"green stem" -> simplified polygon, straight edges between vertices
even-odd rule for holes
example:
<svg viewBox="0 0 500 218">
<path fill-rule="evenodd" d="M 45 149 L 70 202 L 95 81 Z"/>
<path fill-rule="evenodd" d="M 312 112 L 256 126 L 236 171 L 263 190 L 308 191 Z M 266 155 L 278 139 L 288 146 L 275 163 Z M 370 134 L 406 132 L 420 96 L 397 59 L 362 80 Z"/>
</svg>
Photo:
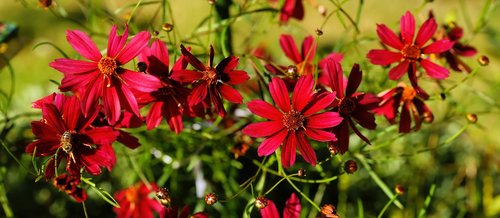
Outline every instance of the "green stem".
<svg viewBox="0 0 500 218">
<path fill-rule="evenodd" d="M 88 215 L 85 203 L 86 202 L 82 201 L 82 205 L 85 217 L 86 218 L 88 218 Z"/>
<path fill-rule="evenodd" d="M 6 172 L 6 168 L 5 167 L 1 167 L 3 168 L 0 168 L 0 202 L 4 211 L 6 217 L 11 218 L 9 217 L 14 217 L 14 215 L 11 208 L 10 207 L 8 199 L 6 194 L 6 190 L 4 184 L 4 176 Z"/>
<path fill-rule="evenodd" d="M 320 207 L 306 195 L 291 181 L 289 177 L 285 174 L 285 178 L 294 189 L 305 199 L 318 211 L 321 211 Z"/>
<path fill-rule="evenodd" d="M 384 214 L 385 212 L 393 202 L 397 199 L 397 195 L 394 195 L 386 204 L 377 217 L 377 218 L 381 218 Z"/>
<path fill-rule="evenodd" d="M 275 188 L 283 181 L 287 178 L 285 177 L 282 178 L 267 191 L 264 195 L 264 196 L 267 195 Z M 291 174 L 293 175 L 289 175 L 289 177 L 297 176 L 299 174 Z"/>
<path fill-rule="evenodd" d="M 142 171 L 138 166 L 136 162 L 133 160 L 132 159 L 130 155 L 128 150 L 124 147 L 123 148 L 122 147 L 123 151 L 129 163 L 142 181 L 146 185 L 148 189 L 151 189 L 151 185 L 146 177 Z"/>
<path fill-rule="evenodd" d="M 1 138 L 0 140 L 0 144 L 2 144 L 2 146 L 13 159 L 23 168 L 28 172 L 31 174 L 36 177 L 37 175 L 37 174 L 33 172 L 23 164 L 21 162 L 17 157 L 15 157 L 7 146 Z"/>
</svg>

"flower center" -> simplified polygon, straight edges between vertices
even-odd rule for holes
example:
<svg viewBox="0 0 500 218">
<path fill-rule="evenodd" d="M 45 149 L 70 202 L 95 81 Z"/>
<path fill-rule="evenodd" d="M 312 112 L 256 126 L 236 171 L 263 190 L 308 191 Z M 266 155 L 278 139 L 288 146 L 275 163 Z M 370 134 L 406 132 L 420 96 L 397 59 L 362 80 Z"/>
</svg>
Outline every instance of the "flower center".
<svg viewBox="0 0 500 218">
<path fill-rule="evenodd" d="M 60 146 L 63 151 L 67 153 L 69 153 L 71 152 L 73 148 L 72 141 L 72 132 L 70 131 L 65 131 L 62 135 L 60 139 Z"/>
<path fill-rule="evenodd" d="M 116 70 L 118 67 L 116 60 L 110 57 L 103 57 L 98 63 L 98 67 L 101 73 L 105 75 L 110 76 L 116 72 Z"/>
<path fill-rule="evenodd" d="M 404 89 L 402 95 L 402 100 L 406 102 L 409 101 L 411 101 L 415 98 L 417 93 L 416 92 L 412 87 L 404 87 Z"/>
<path fill-rule="evenodd" d="M 167 96 L 173 95 L 171 87 L 164 87 L 160 88 L 156 91 L 152 92 L 151 94 L 156 100 L 160 100 Z"/>
<path fill-rule="evenodd" d="M 216 83 L 218 78 L 217 79 L 218 75 L 218 73 L 217 75 L 216 69 L 210 69 L 203 72 L 203 80 L 206 80 L 210 82 L 208 83 Z"/>
<path fill-rule="evenodd" d="M 348 97 L 345 97 L 341 99 L 339 105 L 339 111 L 340 113 L 345 115 L 349 115 L 355 110 L 356 106 L 356 102 L 352 98 Z"/>
<path fill-rule="evenodd" d="M 297 71 L 299 75 L 307 75 L 312 74 L 314 69 L 313 65 L 305 61 L 298 64 L 297 63 L 297 67 L 298 71 Z"/>
<path fill-rule="evenodd" d="M 404 58 L 411 61 L 415 61 L 419 59 L 421 55 L 421 50 L 419 46 L 415 45 L 406 45 L 401 51 L 402 54 Z"/>
<path fill-rule="evenodd" d="M 305 128 L 304 125 L 304 116 L 298 111 L 291 110 L 290 112 L 284 114 L 283 119 L 283 125 L 290 131 L 295 131 L 299 129 L 300 128 Z"/>
</svg>

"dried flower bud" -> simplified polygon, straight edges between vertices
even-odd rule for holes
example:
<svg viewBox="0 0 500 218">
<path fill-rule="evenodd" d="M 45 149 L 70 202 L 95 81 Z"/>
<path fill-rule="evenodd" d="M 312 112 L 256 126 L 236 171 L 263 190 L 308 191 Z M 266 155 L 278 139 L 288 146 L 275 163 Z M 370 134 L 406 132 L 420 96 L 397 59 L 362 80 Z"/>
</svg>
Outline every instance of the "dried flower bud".
<svg viewBox="0 0 500 218">
<path fill-rule="evenodd" d="M 487 66 L 489 63 L 490 62 L 488 57 L 484 55 L 483 55 L 479 57 L 478 60 L 479 64 L 482 66 Z"/>
<path fill-rule="evenodd" d="M 301 167 L 298 171 L 298 176 L 301 177 L 305 177 L 306 175 L 306 170 L 302 168 Z"/>
<path fill-rule="evenodd" d="M 156 30 L 152 32 L 153 37 L 154 36 L 158 36 L 159 35 L 159 31 Z"/>
<path fill-rule="evenodd" d="M 259 209 L 264 209 L 268 204 L 267 198 L 266 200 L 263 196 L 260 196 L 256 198 L 255 202 L 255 206 Z"/>
<path fill-rule="evenodd" d="M 334 218 L 338 218 L 338 215 L 336 213 L 336 209 L 334 205 L 330 204 L 326 204 L 321 207 L 321 213 L 322 217 Z"/>
<path fill-rule="evenodd" d="M 144 62 L 138 62 L 136 68 L 137 66 L 138 71 L 141 72 L 145 72 L 147 69 L 147 64 Z"/>
<path fill-rule="evenodd" d="M 357 171 L 357 165 L 356 161 L 352 160 L 349 160 L 344 163 L 344 171 L 349 174 L 351 174 Z"/>
<path fill-rule="evenodd" d="M 319 36 L 323 35 L 323 31 L 321 29 L 317 28 L 316 31 L 316 35 Z"/>
<path fill-rule="evenodd" d="M 205 200 L 206 204 L 211 205 L 215 204 L 218 200 L 217 195 L 216 197 L 215 193 L 210 193 L 205 196 Z"/>
<path fill-rule="evenodd" d="M 173 24 L 168 23 L 164 23 L 162 26 L 162 30 L 167 31 L 165 32 L 170 32 L 172 31 L 174 27 Z"/>
<path fill-rule="evenodd" d="M 291 78 L 294 78 L 297 74 L 297 67 L 294 65 L 289 65 L 287 68 L 286 75 Z"/>
<path fill-rule="evenodd" d="M 427 123 L 432 123 L 434 118 L 432 113 L 428 112 L 424 112 L 423 117 L 423 121 Z"/>
<path fill-rule="evenodd" d="M 338 155 L 336 154 L 340 153 L 340 151 L 339 147 L 335 145 L 332 143 L 328 143 L 328 149 L 332 156 L 333 155 Z"/>
<path fill-rule="evenodd" d="M 405 188 L 402 186 L 398 184 L 397 186 L 396 184 L 395 190 L 396 194 L 400 195 L 404 195 L 405 191 Z"/>
<path fill-rule="evenodd" d="M 327 12 L 327 8 L 323 5 L 318 5 L 317 8 L 318 12 L 323 16 L 326 16 Z"/>
<path fill-rule="evenodd" d="M 473 124 L 477 122 L 478 118 L 476 114 L 472 113 L 468 113 L 466 116 L 467 120 L 471 123 L 473 123 Z"/>
<path fill-rule="evenodd" d="M 215 4 L 216 0 L 208 0 L 208 4 L 213 5 Z"/>
<path fill-rule="evenodd" d="M 163 187 L 157 191 L 156 196 L 157 196 L 159 200 L 162 205 L 166 206 L 171 202 L 171 198 L 169 194 L 167 189 Z"/>
</svg>

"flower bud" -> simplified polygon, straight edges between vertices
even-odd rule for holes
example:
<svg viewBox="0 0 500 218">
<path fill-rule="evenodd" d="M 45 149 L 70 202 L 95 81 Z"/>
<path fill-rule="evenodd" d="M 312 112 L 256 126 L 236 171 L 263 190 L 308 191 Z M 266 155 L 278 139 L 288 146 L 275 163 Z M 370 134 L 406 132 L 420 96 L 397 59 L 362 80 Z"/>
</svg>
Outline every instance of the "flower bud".
<svg viewBox="0 0 500 218">
<path fill-rule="evenodd" d="M 327 8 L 323 5 L 318 5 L 317 8 L 318 12 L 323 16 L 326 16 L 327 12 Z"/>
<path fill-rule="evenodd" d="M 205 196 L 205 200 L 206 204 L 211 205 L 215 204 L 218 200 L 218 197 L 214 194 L 216 193 L 210 193 Z"/>
<path fill-rule="evenodd" d="M 488 57 L 484 55 L 483 55 L 479 57 L 478 60 L 479 64 L 482 66 L 487 66 L 489 63 L 490 62 Z"/>
<path fill-rule="evenodd" d="M 260 196 L 256 198 L 255 202 L 255 206 L 259 209 L 264 209 L 268 204 L 267 198 L 266 200 L 263 196 Z"/>
<path fill-rule="evenodd" d="M 167 206 L 171 201 L 171 198 L 169 194 L 167 189 L 162 187 L 157 191 L 156 195 L 160 202 L 163 206 Z"/>
<path fill-rule="evenodd" d="M 344 167 L 344 171 L 349 174 L 351 174 L 357 171 L 357 165 L 356 161 L 352 160 L 349 160 L 345 162 Z"/>
<path fill-rule="evenodd" d="M 319 36 L 323 35 L 323 31 L 319 28 L 317 28 L 316 31 L 316 35 Z"/>
<path fill-rule="evenodd" d="M 165 32 L 170 32 L 172 31 L 174 27 L 173 24 L 168 23 L 164 23 L 162 26 L 162 30 L 167 31 Z"/>
<path fill-rule="evenodd" d="M 215 4 L 216 0 L 208 0 L 208 4 L 213 5 Z"/>
<path fill-rule="evenodd" d="M 332 156 L 333 154 L 333 156 L 338 154 L 339 152 L 340 154 L 340 150 L 339 147 L 331 143 L 328 143 L 328 149 L 331 154 Z"/>
<path fill-rule="evenodd" d="M 321 213 L 322 217 L 334 218 L 338 218 L 338 215 L 336 213 L 336 209 L 334 205 L 330 204 L 326 204 L 321 207 Z"/>
<path fill-rule="evenodd" d="M 404 195 L 405 191 L 405 188 L 402 186 L 398 184 L 397 186 L 396 184 L 395 190 L 396 194 L 400 195 Z"/>
<path fill-rule="evenodd" d="M 299 177 L 303 177 L 306 176 L 306 170 L 302 168 L 301 167 L 298 171 L 298 175 Z"/>
<path fill-rule="evenodd" d="M 468 113 L 466 116 L 467 120 L 471 123 L 473 124 L 477 122 L 478 118 L 476 114 L 472 113 Z"/>
</svg>

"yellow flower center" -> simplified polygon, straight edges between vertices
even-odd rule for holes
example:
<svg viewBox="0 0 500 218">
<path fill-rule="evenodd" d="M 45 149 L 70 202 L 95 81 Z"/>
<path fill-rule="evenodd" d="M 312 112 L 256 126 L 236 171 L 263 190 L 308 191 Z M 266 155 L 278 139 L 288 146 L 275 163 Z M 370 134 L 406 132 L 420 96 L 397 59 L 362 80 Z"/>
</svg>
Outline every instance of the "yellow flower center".
<svg viewBox="0 0 500 218">
<path fill-rule="evenodd" d="M 98 67 L 101 73 L 107 76 L 109 76 L 113 75 L 118 67 L 117 63 L 115 59 L 110 57 L 102 57 L 98 64 Z"/>
<path fill-rule="evenodd" d="M 406 102 L 408 101 L 412 101 L 415 98 L 417 93 L 416 92 L 414 89 L 415 88 L 409 87 L 404 87 L 404 89 L 402 95 L 402 100 Z"/>
</svg>

